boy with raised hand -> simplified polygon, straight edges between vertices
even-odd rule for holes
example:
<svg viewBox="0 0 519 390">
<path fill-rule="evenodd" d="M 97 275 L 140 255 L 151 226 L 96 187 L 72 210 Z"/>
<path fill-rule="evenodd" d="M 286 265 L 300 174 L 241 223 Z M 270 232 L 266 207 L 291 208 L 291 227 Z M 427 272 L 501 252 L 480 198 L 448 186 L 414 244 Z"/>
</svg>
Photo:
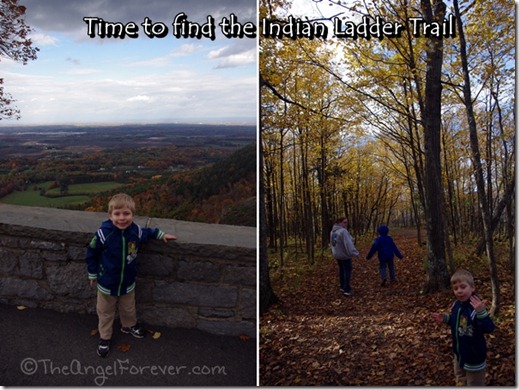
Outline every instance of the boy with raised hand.
<svg viewBox="0 0 519 390">
<path fill-rule="evenodd" d="M 175 240 L 176 236 L 164 233 L 159 229 L 142 228 L 133 221 L 135 213 L 135 202 L 128 194 L 118 194 L 113 196 L 108 205 L 109 219 L 103 222 L 89 244 L 86 257 L 89 281 L 92 288 L 97 285 L 97 303 L 96 308 L 99 320 L 98 327 L 100 338 L 97 351 L 99 356 L 106 357 L 109 353 L 116 308 L 118 306 L 121 325 L 121 332 L 140 338 L 144 337 L 144 332 L 137 322 L 135 303 L 135 295 L 136 259 L 140 246 L 149 239 L 160 239 L 167 243 L 168 240 Z"/>
<path fill-rule="evenodd" d="M 431 315 L 435 322 L 450 324 L 453 342 L 454 362 L 454 372 L 457 384 L 469 386 L 485 386 L 486 359 L 486 343 L 484 333 L 490 333 L 494 330 L 495 326 L 486 309 L 487 300 L 481 300 L 475 293 L 475 284 L 472 274 L 465 270 L 458 270 L 451 276 L 451 284 L 456 300 L 452 307 L 450 314 L 435 313 Z"/>
</svg>

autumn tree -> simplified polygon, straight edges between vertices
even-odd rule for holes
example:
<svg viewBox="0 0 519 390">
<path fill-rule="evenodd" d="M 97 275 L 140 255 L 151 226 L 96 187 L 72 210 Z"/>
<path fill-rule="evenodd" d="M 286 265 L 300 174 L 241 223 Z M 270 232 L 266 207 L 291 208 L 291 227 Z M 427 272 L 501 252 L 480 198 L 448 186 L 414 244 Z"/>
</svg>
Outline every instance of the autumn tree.
<svg viewBox="0 0 519 390">
<path fill-rule="evenodd" d="M 267 245 L 267 223 L 265 201 L 265 178 L 261 174 L 259 182 L 259 242 L 260 246 L 259 259 L 259 277 L 260 281 L 259 300 L 259 311 L 261 315 L 267 311 L 270 306 L 278 300 L 278 299 L 273 290 L 270 279 Z M 263 147 L 262 142 L 259 143 L 260 152 L 259 157 L 260 167 L 263 167 L 264 159 Z M 260 81 L 260 100 L 261 98 L 261 79 Z"/>
<path fill-rule="evenodd" d="M 368 101 L 370 115 L 374 117 L 382 116 L 407 122 L 410 136 L 417 125 L 423 128 L 423 149 L 424 157 L 423 174 L 418 163 L 419 156 L 415 153 L 415 173 L 419 183 L 423 183 L 423 207 L 425 212 L 427 239 L 427 256 L 425 293 L 441 290 L 449 285 L 449 277 L 446 264 L 445 245 L 446 237 L 443 218 L 443 198 L 441 156 L 441 119 L 443 47 L 443 39 L 432 34 L 425 38 L 425 66 L 423 70 L 425 81 L 419 76 L 420 70 L 415 53 L 416 48 L 408 32 L 404 39 L 390 39 L 385 43 L 374 43 L 364 42 L 351 44 L 358 52 L 353 52 L 346 46 L 348 57 L 353 59 L 367 79 L 359 78 L 357 73 L 350 77 L 343 75 L 337 70 L 328 68 L 338 81 L 348 88 L 348 92 Z M 365 2 L 365 17 L 373 18 L 374 14 L 385 16 L 396 16 L 406 21 L 409 6 L 407 2 L 384 3 Z M 443 22 L 447 6 L 441 1 L 421 0 L 419 4 L 425 21 L 430 24 Z M 380 125 L 380 121 L 374 125 L 384 131 L 391 126 Z M 414 105 L 418 104 L 420 116 L 416 115 Z M 353 6 L 348 10 L 358 12 L 358 7 Z M 365 118 L 367 123 L 375 123 L 373 119 Z M 395 84 L 386 80 L 398 80 Z M 391 124 L 399 123 L 391 119 Z"/>
<path fill-rule="evenodd" d="M 427 263 L 426 270 L 427 276 L 424 292 L 432 292 L 447 288 L 449 284 L 449 276 L 446 264 L 445 239 L 445 233 L 443 215 L 443 193 L 440 151 L 441 151 L 441 116 L 442 84 L 441 80 L 443 61 L 443 38 L 432 35 L 427 38 L 427 48 L 426 57 L 427 65 L 425 87 L 425 103 L 422 118 L 425 135 L 424 141 L 425 153 L 425 189 L 427 229 Z M 430 24 L 434 22 L 442 23 L 445 17 L 446 5 L 441 1 L 435 1 L 433 5 L 429 0 L 421 0 L 422 11 L 425 21 Z"/>
<path fill-rule="evenodd" d="M 437 291 L 449 286 L 449 274 L 460 262 L 455 256 L 457 244 L 468 245 L 482 235 L 482 219 L 477 207 L 480 194 L 476 181 L 463 94 L 464 81 L 457 37 L 415 36 L 409 28 L 404 28 L 401 36 L 380 39 L 344 39 L 331 42 L 317 40 L 264 39 L 261 43 L 260 71 L 263 82 L 261 111 L 267 210 L 267 221 L 271 248 L 289 241 L 299 250 L 311 256 L 310 245 L 327 247 L 326 221 L 335 214 L 348 215 L 353 234 L 364 234 L 381 222 L 414 226 L 417 231 L 417 241 L 422 245 L 421 228 L 426 226 L 427 246 L 425 293 Z M 513 28 L 509 19 L 513 14 L 503 1 L 494 3 L 465 3 L 464 18 L 471 22 L 469 45 L 471 81 L 480 88 L 472 97 L 482 155 L 487 204 L 491 217 L 490 229 L 499 229 L 509 238 L 509 253 L 513 252 L 514 159 L 513 94 L 510 88 L 513 64 L 511 40 L 503 32 Z M 343 8 L 349 16 L 394 21 L 408 27 L 409 18 L 419 16 L 429 23 L 442 23 L 448 10 L 443 2 L 430 0 L 358 1 L 347 2 L 328 0 L 328 4 Z M 480 24 L 486 14 L 499 22 Z M 332 17 L 320 14 L 317 20 L 330 22 Z"/>
<path fill-rule="evenodd" d="M 472 160 L 476 182 L 479 208 L 483 227 L 483 234 L 486 246 L 486 251 L 491 279 L 492 287 L 492 302 L 491 313 L 497 313 L 499 309 L 500 298 L 499 287 L 499 281 L 495 256 L 492 226 L 492 215 L 488 196 L 491 192 L 491 188 L 487 185 L 492 182 L 491 173 L 488 169 L 486 177 L 487 186 L 485 183 L 485 174 L 482 162 L 476 117 L 474 110 L 468 54 L 464 28 L 464 24 L 458 0 L 453 1 L 457 24 L 457 28 L 459 39 L 459 47 L 463 79 L 463 98 L 467 119 L 472 156 Z"/>
<path fill-rule="evenodd" d="M 34 47 L 29 35 L 32 30 L 29 26 L 25 24 L 24 17 L 26 9 L 23 5 L 18 4 L 18 0 L 3 0 L 0 4 L 0 57 L 8 58 L 14 61 L 22 63 L 24 66 L 30 60 L 35 60 L 37 57 L 36 53 L 39 49 Z M 20 119 L 20 111 L 12 106 L 14 100 L 10 94 L 4 91 L 3 82 L 3 78 L 0 78 L 0 120 L 11 118 Z"/>
<path fill-rule="evenodd" d="M 267 241 L 268 229 L 265 200 L 266 195 L 265 191 L 266 179 L 263 168 L 264 164 L 263 137 L 262 110 L 262 94 L 264 86 L 264 79 L 260 70 L 259 79 L 259 92 L 260 99 L 259 110 L 260 110 L 259 117 L 259 143 L 260 141 L 259 152 L 260 173 L 259 182 L 259 242 L 260 246 L 259 251 L 259 308 L 260 315 L 267 311 L 270 306 L 277 301 L 277 298 L 271 284 L 270 278 L 269 261 L 267 249 Z M 274 17 L 274 12 L 273 5 L 267 0 L 261 0 L 259 4 L 259 11 L 260 17 Z"/>
</svg>

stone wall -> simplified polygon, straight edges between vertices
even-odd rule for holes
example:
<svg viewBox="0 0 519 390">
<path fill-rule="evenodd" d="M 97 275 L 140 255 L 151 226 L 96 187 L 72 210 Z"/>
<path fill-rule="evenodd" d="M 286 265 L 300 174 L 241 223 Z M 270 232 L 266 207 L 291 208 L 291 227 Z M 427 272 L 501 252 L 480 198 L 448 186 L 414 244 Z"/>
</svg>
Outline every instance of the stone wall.
<svg viewBox="0 0 519 390">
<path fill-rule="evenodd" d="M 256 229 L 252 228 L 184 222 L 171 220 L 137 217 L 136 222 L 143 226 L 158 227 L 164 231 L 176 235 L 178 240 L 167 243 L 156 240 L 150 241 L 139 251 L 136 296 L 138 317 L 146 324 L 199 329 L 211 333 L 225 335 L 248 335 L 256 338 Z M 107 215 L 103 213 L 95 213 L 4 205 L 0 203 L 0 302 L 29 307 L 39 307 L 64 312 L 95 313 L 95 290 L 89 288 L 85 261 L 86 247 L 93 235 Z"/>
</svg>

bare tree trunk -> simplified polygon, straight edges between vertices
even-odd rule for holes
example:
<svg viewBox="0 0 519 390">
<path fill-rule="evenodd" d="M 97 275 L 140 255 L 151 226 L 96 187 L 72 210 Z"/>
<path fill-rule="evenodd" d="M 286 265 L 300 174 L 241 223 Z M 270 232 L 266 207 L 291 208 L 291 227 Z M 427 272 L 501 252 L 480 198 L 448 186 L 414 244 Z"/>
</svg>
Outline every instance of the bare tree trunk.
<svg viewBox="0 0 519 390">
<path fill-rule="evenodd" d="M 263 178 L 264 190 L 264 198 L 266 213 L 267 226 L 278 226 L 277 220 L 276 201 L 275 174 L 273 161 L 268 161 L 268 157 L 272 152 L 266 152 L 262 143 L 261 149 L 263 152 L 262 159 L 263 163 L 260 169 L 261 174 Z M 267 233 L 268 237 L 268 247 L 277 251 L 277 246 L 276 229 L 269 229 Z M 269 159 L 273 160 L 273 156 Z"/>
<path fill-rule="evenodd" d="M 427 64 L 425 94 L 425 105 L 422 117 L 425 131 L 424 141 L 425 145 L 425 191 L 426 203 L 425 212 L 426 216 L 427 248 L 426 282 L 424 288 L 424 293 L 430 293 L 447 289 L 450 284 L 449 275 L 446 264 L 445 247 L 445 234 L 442 207 L 444 202 L 438 201 L 438 197 L 443 197 L 441 174 L 441 93 L 442 89 L 441 74 L 443 59 L 443 40 L 432 36 L 427 38 Z M 445 4 L 441 1 L 434 4 L 435 11 L 434 15 L 430 0 L 421 0 L 422 9 L 426 20 L 429 23 L 436 21 L 442 22 L 445 14 Z"/>
<path fill-rule="evenodd" d="M 505 195 L 511 189 L 514 194 L 515 183 L 514 179 L 516 175 L 511 171 L 509 163 L 510 159 L 507 144 L 503 136 L 504 134 L 503 117 L 498 97 L 499 95 L 497 91 L 495 95 L 496 105 L 498 113 L 500 133 L 502 137 L 503 148 L 504 152 L 504 165 L 503 169 L 504 173 L 504 184 Z M 509 267 L 512 274 L 515 275 L 515 239 L 513 210 L 512 204 L 513 196 L 509 196 L 506 202 L 507 218 L 506 228 L 509 244 Z"/>
<path fill-rule="evenodd" d="M 458 0 L 454 0 L 453 2 L 457 24 L 460 44 L 460 51 L 464 81 L 463 91 L 469 129 L 473 163 L 474 163 L 479 209 L 481 214 L 486 245 L 487 256 L 491 279 L 492 291 L 492 305 L 490 311 L 491 314 L 497 314 L 499 310 L 500 300 L 499 282 L 495 258 L 493 241 L 491 223 L 492 218 L 486 192 L 483 170 L 480 154 L 476 122 L 473 110 L 471 91 L 470 78 L 466 48 L 466 44 L 461 15 L 459 9 Z M 490 176 L 487 180 L 491 180 Z"/>
<path fill-rule="evenodd" d="M 267 243 L 267 231 L 266 216 L 264 196 L 264 183 L 263 170 L 260 170 L 259 207 L 259 214 L 260 219 L 259 224 L 260 246 L 260 256 L 259 275 L 260 282 L 259 307 L 260 315 L 266 312 L 272 304 L 278 301 L 278 299 L 271 286 L 268 260 Z M 261 101 L 259 105 L 260 113 L 259 117 L 260 122 L 259 137 L 259 162 L 261 168 L 263 165 L 263 152 L 261 132 Z M 261 78 L 260 76 L 260 100 L 261 98 Z"/>
<path fill-rule="evenodd" d="M 494 213 L 492 217 L 491 226 L 491 230 L 494 231 L 497 227 L 502 216 L 503 212 L 505 208 L 508 210 L 512 208 L 510 206 L 515 193 L 515 180 L 513 176 L 510 182 L 505 182 L 506 191 L 495 209 Z M 483 237 L 479 242 L 475 251 L 476 256 L 481 256 L 486 247 L 486 241 Z M 507 218 L 507 224 L 510 219 L 512 223 L 514 219 L 509 216 Z M 514 257 L 514 263 L 515 261 L 515 255 Z M 509 234 L 512 236 L 514 234 Z"/>
<path fill-rule="evenodd" d="M 279 172 L 279 195 L 278 200 L 279 222 L 280 229 L 279 242 L 280 267 L 284 267 L 285 251 L 285 236 L 283 230 L 284 225 L 285 227 L 285 215 L 284 211 L 285 201 L 284 176 L 284 131 L 282 128 L 279 132 L 280 137 L 279 142 L 279 159 L 280 163 Z M 285 115 L 287 110 L 287 103 L 284 101 Z"/>
<path fill-rule="evenodd" d="M 305 127 L 305 129 L 301 130 L 301 180 L 302 186 L 303 208 L 303 218 L 302 222 L 304 227 L 304 233 L 306 253 L 308 257 L 308 262 L 310 265 L 314 264 L 315 259 L 314 252 L 314 230 L 313 219 L 312 204 L 309 180 L 308 155 L 308 128 Z"/>
<path fill-rule="evenodd" d="M 319 190 L 321 210 L 321 248 L 327 248 L 329 240 L 329 232 L 328 228 L 331 218 L 329 213 L 328 198 L 328 185 L 327 164 L 327 156 L 325 144 L 327 141 L 327 133 L 326 131 L 320 134 L 320 156 L 318 177 L 320 186 Z"/>
</svg>

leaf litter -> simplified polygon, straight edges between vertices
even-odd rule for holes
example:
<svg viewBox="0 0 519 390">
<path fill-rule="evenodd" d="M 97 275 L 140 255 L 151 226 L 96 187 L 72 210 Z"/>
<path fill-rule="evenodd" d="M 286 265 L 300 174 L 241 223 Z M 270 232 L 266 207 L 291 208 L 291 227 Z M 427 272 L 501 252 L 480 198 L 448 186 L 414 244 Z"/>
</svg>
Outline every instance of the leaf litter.
<svg viewBox="0 0 519 390">
<path fill-rule="evenodd" d="M 260 318 L 260 386 L 314 385 L 413 386 L 451 386 L 455 385 L 452 364 L 452 344 L 449 327 L 432 322 L 428 315 L 433 312 L 448 312 L 454 300 L 451 291 L 423 296 L 420 292 L 426 278 L 423 268 L 424 248 L 417 245 L 416 236 L 413 232 L 393 237 L 405 256 L 402 261 L 395 260 L 397 282 L 381 288 L 377 259 L 364 260 L 370 244 L 359 246 L 361 256 L 354 260 L 352 278 L 353 296 L 343 296 L 338 287 L 337 264 L 329 257 L 319 260 L 315 267 L 307 271 L 298 288 L 287 288 L 287 283 L 273 284 L 280 301 Z M 502 285 L 502 304 L 499 316 L 495 320 L 497 327 L 493 334 L 487 335 L 487 385 L 515 386 L 515 297 L 512 275 L 503 267 L 499 274 Z M 487 277 L 480 280 L 476 278 L 478 292 L 485 297 L 491 298 L 490 282 Z"/>
</svg>

